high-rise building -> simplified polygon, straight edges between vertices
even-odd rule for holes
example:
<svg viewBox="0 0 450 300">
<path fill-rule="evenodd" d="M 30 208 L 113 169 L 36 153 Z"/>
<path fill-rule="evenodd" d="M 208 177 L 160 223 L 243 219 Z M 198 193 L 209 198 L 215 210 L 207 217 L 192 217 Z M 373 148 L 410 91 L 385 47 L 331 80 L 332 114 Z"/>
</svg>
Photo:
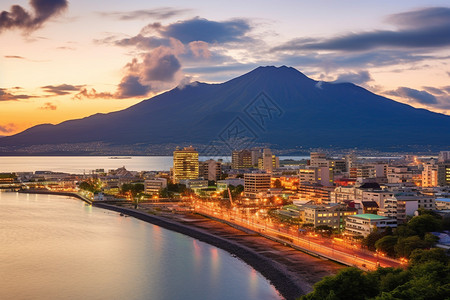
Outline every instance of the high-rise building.
<svg viewBox="0 0 450 300">
<path fill-rule="evenodd" d="M 191 145 L 190 147 L 186 147 L 182 150 L 178 149 L 173 152 L 173 178 L 175 182 L 179 182 L 180 180 L 191 179 L 197 179 L 199 176 L 199 168 L 198 153 Z"/>
<path fill-rule="evenodd" d="M 310 166 L 313 167 L 328 167 L 329 165 L 327 158 L 325 153 L 313 152 L 311 152 L 310 155 Z"/>
<path fill-rule="evenodd" d="M 252 161 L 252 166 L 254 167 L 258 165 L 258 159 L 262 157 L 262 155 L 261 151 L 257 149 L 253 149 L 252 151 L 251 149 Z"/>
<path fill-rule="evenodd" d="M 422 187 L 434 187 L 438 185 L 438 166 L 434 164 L 424 164 L 424 168 L 422 172 Z"/>
<path fill-rule="evenodd" d="M 271 176 L 270 174 L 260 173 L 251 173 L 247 174 L 244 174 L 244 191 L 247 196 L 254 196 L 259 193 L 262 192 L 267 192 L 268 188 L 269 190 L 271 186 Z"/>
<path fill-rule="evenodd" d="M 441 162 L 450 162 L 450 151 L 441 151 L 439 154 L 438 161 Z"/>
<path fill-rule="evenodd" d="M 441 186 L 450 186 L 450 162 L 442 162 L 438 164 L 438 185 Z"/>
<path fill-rule="evenodd" d="M 232 152 L 232 168 L 235 169 L 244 169 L 251 168 L 253 167 L 252 158 L 252 151 L 245 149 L 243 150 L 237 150 Z"/>
<path fill-rule="evenodd" d="M 356 154 L 352 153 L 351 153 L 347 155 L 346 154 L 345 159 L 347 172 L 350 172 L 350 169 L 355 168 L 357 165 L 357 158 Z"/>
<path fill-rule="evenodd" d="M 221 162 L 217 162 L 217 161 L 210 159 L 210 160 L 199 162 L 199 177 L 202 177 L 207 180 L 212 181 L 216 181 L 220 179 L 221 173 Z"/>
<path fill-rule="evenodd" d="M 267 148 L 263 150 L 262 156 L 258 160 L 258 168 L 267 172 L 268 173 L 272 173 L 273 170 L 279 168 L 279 158 L 272 154 L 271 150 Z"/>
</svg>

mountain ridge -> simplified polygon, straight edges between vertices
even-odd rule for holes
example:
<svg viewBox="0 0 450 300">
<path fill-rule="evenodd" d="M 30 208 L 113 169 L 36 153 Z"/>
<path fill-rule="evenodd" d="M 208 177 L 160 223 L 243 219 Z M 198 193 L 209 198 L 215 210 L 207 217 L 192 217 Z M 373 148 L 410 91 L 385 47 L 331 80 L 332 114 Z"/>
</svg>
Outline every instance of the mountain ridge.
<svg viewBox="0 0 450 300">
<path fill-rule="evenodd" d="M 15 135 L 1 138 L 0 147 L 29 147 L 33 145 L 100 142 L 115 145 L 127 145 L 140 144 L 151 145 L 175 143 L 210 144 L 216 142 L 230 149 L 241 147 L 250 147 L 255 143 L 271 144 L 275 148 L 287 148 L 302 145 L 309 147 L 326 147 L 332 145 L 338 147 L 407 147 L 413 145 L 449 146 L 450 136 L 444 129 L 450 127 L 450 116 L 416 108 L 373 93 L 355 84 L 315 81 L 292 67 L 281 67 L 268 66 L 257 68 L 247 73 L 219 84 L 193 83 L 162 93 L 123 110 L 105 114 L 99 113 L 80 119 L 68 120 L 56 125 L 40 124 Z M 230 136 L 224 138 L 223 132 L 229 129 L 241 121 L 242 128 L 247 130 L 247 142 L 230 141 Z M 269 105 L 265 109 L 263 102 Z"/>
</svg>

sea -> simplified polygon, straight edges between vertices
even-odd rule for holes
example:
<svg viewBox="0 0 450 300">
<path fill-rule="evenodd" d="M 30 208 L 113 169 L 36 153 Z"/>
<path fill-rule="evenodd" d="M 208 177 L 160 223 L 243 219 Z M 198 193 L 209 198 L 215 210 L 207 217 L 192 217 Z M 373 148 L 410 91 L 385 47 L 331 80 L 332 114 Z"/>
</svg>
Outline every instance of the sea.
<svg viewBox="0 0 450 300">
<path fill-rule="evenodd" d="M 129 217 L 120 216 L 118 213 L 94 207 L 71 197 L 47 195 L 23 194 L 2 191 L 0 197 L 0 300 L 37 299 L 86 299 L 90 300 L 101 299 L 151 299 L 184 300 L 211 299 L 224 300 L 235 299 L 258 300 L 282 298 L 276 290 L 264 277 L 242 261 L 222 250 L 187 236 Z M 55 159 L 39 158 L 36 165 L 28 164 L 29 170 L 46 169 L 69 172 L 89 168 L 87 162 L 92 162 L 94 167 L 113 168 L 118 166 L 115 160 L 92 158 L 75 159 L 57 158 L 61 162 L 67 162 L 57 167 L 49 162 Z M 145 157 L 122 162 L 131 169 L 140 165 L 143 170 L 151 165 Z M 20 158 L 26 161 L 30 162 L 29 158 Z M 166 166 L 160 162 L 161 169 Z M 4 157 L 0 165 L 4 166 Z"/>
<path fill-rule="evenodd" d="M 0 156 L 0 173 L 5 172 L 25 172 L 46 171 L 61 172 L 75 174 L 87 174 L 95 170 L 100 169 L 106 171 L 123 167 L 130 171 L 169 171 L 173 164 L 173 156 L 117 156 L 113 157 L 107 156 Z M 211 158 L 216 160 L 221 159 L 225 162 L 231 162 L 231 157 L 227 156 L 213 157 L 205 157 L 199 157 L 199 160 L 204 161 Z M 282 156 L 279 160 L 288 159 L 300 160 L 309 158 L 309 156 Z"/>
</svg>

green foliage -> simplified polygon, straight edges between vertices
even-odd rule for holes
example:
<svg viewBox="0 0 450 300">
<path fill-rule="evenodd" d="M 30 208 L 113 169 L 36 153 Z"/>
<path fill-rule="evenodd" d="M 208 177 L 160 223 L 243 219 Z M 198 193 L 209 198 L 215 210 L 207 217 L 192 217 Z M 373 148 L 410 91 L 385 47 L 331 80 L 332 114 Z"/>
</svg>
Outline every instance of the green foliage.
<svg viewBox="0 0 450 300">
<path fill-rule="evenodd" d="M 0 173 L 0 179 L 5 179 L 9 178 L 16 179 L 17 177 L 15 173 Z"/>
<path fill-rule="evenodd" d="M 410 266 L 414 267 L 412 266 L 423 264 L 432 261 L 443 262 L 441 263 L 448 264 L 449 262 L 449 257 L 448 257 L 443 249 L 435 248 L 436 249 L 425 250 L 421 249 L 417 249 L 413 251 L 410 257 Z"/>
<path fill-rule="evenodd" d="M 363 271 L 355 268 L 347 268 L 340 271 L 337 275 L 326 277 L 316 284 L 315 284 L 313 292 L 302 297 L 301 299 L 308 300 L 337 299 L 352 299 L 356 300 L 360 299 L 362 300 L 367 298 L 376 296 L 378 291 L 373 279 L 365 275 Z"/>
<path fill-rule="evenodd" d="M 428 214 L 424 214 L 417 216 L 416 216 L 410 220 L 407 224 L 408 227 L 413 231 L 420 237 L 423 238 L 426 232 L 439 231 L 442 229 L 442 220 L 439 218 L 427 213 Z"/>
<path fill-rule="evenodd" d="M 121 192 L 125 194 L 128 193 L 130 193 L 133 198 L 137 196 L 138 194 L 143 192 L 145 188 L 144 185 L 145 184 L 139 183 L 134 184 L 130 183 L 131 184 L 123 184 L 121 188 Z"/>
<path fill-rule="evenodd" d="M 230 190 L 232 198 L 235 199 L 239 198 L 241 193 L 245 190 L 244 189 L 243 185 L 233 186 L 234 185 L 229 185 L 228 187 Z M 222 196 L 224 198 L 229 198 L 228 190 L 224 190 L 226 191 L 223 191 Z"/>
<path fill-rule="evenodd" d="M 413 250 L 418 249 L 424 249 L 428 247 L 430 245 L 418 236 L 416 235 L 417 236 L 412 236 L 404 238 L 399 238 L 397 245 L 395 245 L 395 251 L 398 257 L 409 257 Z"/>
<path fill-rule="evenodd" d="M 411 256 L 411 265 L 408 269 L 390 268 L 380 268 L 375 271 L 366 272 L 353 268 L 342 269 L 336 276 L 326 277 L 314 285 L 314 291 L 307 295 L 301 297 L 300 299 L 380 299 L 431 299 L 433 300 L 450 299 L 450 272 L 449 259 L 441 249 L 434 249 L 432 250 L 415 250 Z"/>
<path fill-rule="evenodd" d="M 79 189 L 85 190 L 93 193 L 97 193 L 101 191 L 102 185 L 101 181 L 98 179 L 89 179 L 80 183 L 79 184 Z"/>
<path fill-rule="evenodd" d="M 385 253 L 390 256 L 395 256 L 395 247 L 398 241 L 398 237 L 394 236 L 387 235 L 380 239 L 375 243 L 376 250 Z"/>
<path fill-rule="evenodd" d="M 374 251 L 376 250 L 376 246 L 375 246 L 377 241 L 385 236 L 384 232 L 376 230 L 375 230 L 365 237 L 362 241 L 362 245 L 367 247 L 369 250 Z"/>
<path fill-rule="evenodd" d="M 169 183 L 167 187 L 167 190 L 170 192 L 175 193 L 179 193 L 179 194 L 183 193 L 186 189 L 186 185 L 182 184 L 175 184 Z"/>
<path fill-rule="evenodd" d="M 443 219 L 440 215 L 428 210 L 421 209 L 418 216 L 413 217 L 408 223 L 398 226 L 393 233 L 388 231 L 382 232 L 375 231 L 371 233 L 363 240 L 362 245 L 373 251 L 376 249 L 386 253 L 390 256 L 395 257 L 409 257 L 413 250 L 418 249 L 423 249 L 433 247 L 438 240 L 438 238 L 428 232 L 439 231 L 443 229 Z"/>
</svg>

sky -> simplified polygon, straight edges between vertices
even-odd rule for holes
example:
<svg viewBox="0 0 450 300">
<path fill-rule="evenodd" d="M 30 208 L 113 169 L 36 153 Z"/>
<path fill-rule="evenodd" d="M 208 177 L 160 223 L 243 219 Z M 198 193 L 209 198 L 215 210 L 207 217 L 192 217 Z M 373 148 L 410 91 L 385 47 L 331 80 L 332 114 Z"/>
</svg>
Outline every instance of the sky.
<svg viewBox="0 0 450 300">
<path fill-rule="evenodd" d="M 170 89 L 194 81 L 214 83 L 223 82 L 250 71 L 260 65 L 291 66 L 315 80 L 335 82 L 352 82 L 373 92 L 416 107 L 450 115 L 450 0 L 391 0 L 365 1 L 357 0 L 273 1 L 265 0 L 191 1 L 47 0 L 2 0 L 0 4 L 0 135 L 12 135 L 35 125 L 45 123 L 57 124 L 66 120 L 123 109 Z"/>
</svg>

